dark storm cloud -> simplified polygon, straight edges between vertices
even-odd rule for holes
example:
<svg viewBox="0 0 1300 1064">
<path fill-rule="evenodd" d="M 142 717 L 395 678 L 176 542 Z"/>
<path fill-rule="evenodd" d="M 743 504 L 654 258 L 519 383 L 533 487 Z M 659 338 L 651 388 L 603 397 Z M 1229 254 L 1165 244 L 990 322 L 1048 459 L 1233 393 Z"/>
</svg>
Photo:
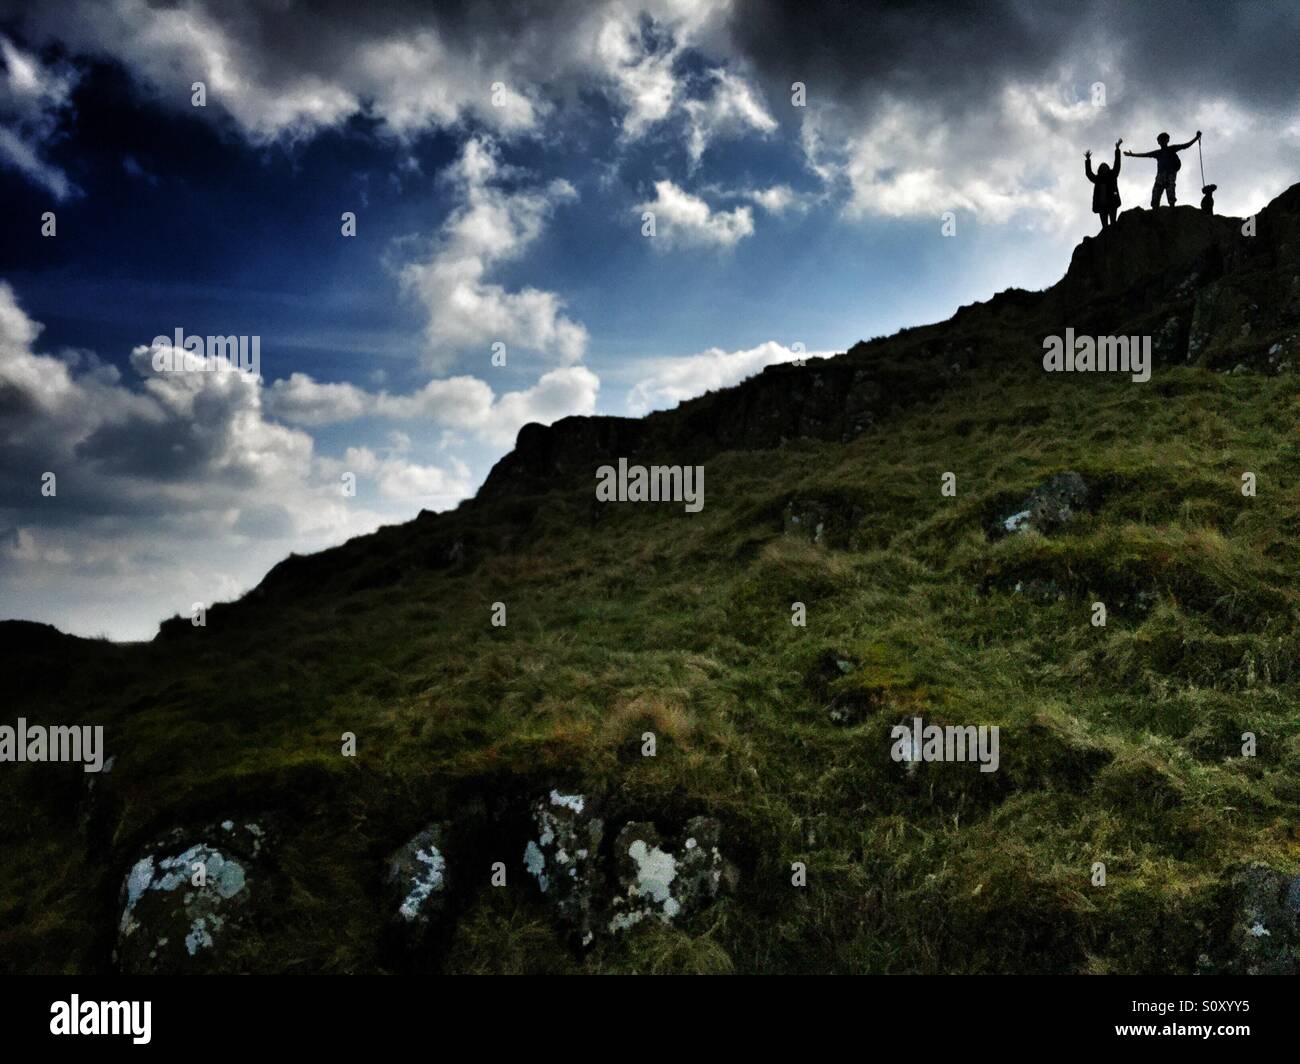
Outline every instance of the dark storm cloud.
<svg viewBox="0 0 1300 1064">
<path fill-rule="evenodd" d="M 237 47 L 237 56 L 263 86 L 285 85 L 305 73 L 327 81 L 354 57 L 360 45 L 381 40 L 412 41 L 422 33 L 433 33 L 449 52 L 476 64 L 526 67 L 543 77 L 548 69 L 560 77 L 567 71 L 564 57 L 574 26 L 593 10 L 585 0 L 551 0 L 544 5 L 522 4 L 515 0 L 439 0 L 435 3 L 388 0 L 313 0 L 309 3 L 267 3 L 256 0 L 223 0 L 217 3 L 158 2 L 147 5 L 156 16 L 181 16 L 189 11 L 220 30 Z M 124 42 L 111 40 L 102 30 L 110 22 L 134 26 L 142 17 L 138 6 L 110 0 L 47 0 L 36 6 L 21 0 L 0 0 L 0 21 L 13 23 L 36 45 L 59 43 L 76 53 L 121 56 Z M 176 69 L 176 84 L 188 88 L 193 70 Z M 175 44 L 179 30 L 160 36 L 160 49 Z"/>
<path fill-rule="evenodd" d="M 1231 4 L 1211 0 L 1139 3 L 1098 0 L 1051 4 L 1010 0 L 937 0 L 876 4 L 834 2 L 790 4 L 772 0 L 755 0 L 735 6 L 727 27 L 734 50 L 749 59 L 772 93 L 788 93 L 790 81 L 803 80 L 812 91 L 849 106 L 868 107 L 882 92 L 959 112 L 978 105 L 1008 82 L 1050 77 L 1063 66 L 1073 65 L 1084 78 L 1089 64 L 1107 58 L 1123 73 L 1128 90 L 1154 94 L 1217 93 L 1249 105 L 1282 108 L 1300 98 L 1300 4 Z"/>
<path fill-rule="evenodd" d="M 702 3 L 692 11 L 717 17 L 694 17 L 693 44 L 757 73 L 770 100 L 787 99 L 791 81 L 805 81 L 814 99 L 866 110 L 884 95 L 938 108 L 954 117 L 980 108 L 1009 83 L 1049 80 L 1066 67 L 1086 84 L 1103 65 L 1121 73 L 1125 92 L 1149 97 L 1222 96 L 1254 109 L 1282 109 L 1300 98 L 1300 3 L 1231 4 L 1211 0 L 1038 2 L 1034 0 L 921 0 L 887 3 L 745 0 L 730 5 Z M 440 3 L 330 0 L 307 4 L 266 4 L 248 0 L 202 5 L 156 4 L 148 21 L 137 5 L 59 0 L 36 5 L 0 0 L 0 14 L 37 43 L 61 42 L 73 52 L 114 54 L 144 78 L 175 78 L 177 85 L 163 88 L 171 96 L 195 74 L 189 62 L 151 67 L 130 31 L 115 39 L 113 29 L 195 12 L 194 40 L 218 29 L 221 45 L 242 74 L 265 90 L 301 88 L 304 76 L 365 100 L 385 71 L 354 68 L 359 48 L 377 42 L 414 42 L 427 33 L 438 40 L 441 55 L 471 67 L 512 72 L 525 92 L 554 99 L 598 83 L 604 71 L 591 61 L 592 24 L 635 10 L 575 0 L 530 5 L 511 0 L 454 0 Z M 456 91 L 455 79 L 441 83 L 422 58 L 415 70 L 391 69 L 397 83 L 429 78 L 429 92 Z M 648 1 L 640 20 L 646 33 L 673 22 L 682 7 Z M 172 47 L 187 34 L 170 21 L 158 47 Z M 269 109 L 267 100 L 248 101 L 245 118 Z"/>
<path fill-rule="evenodd" d="M 791 81 L 804 81 L 816 95 L 825 93 L 841 103 L 860 105 L 882 91 L 924 100 L 940 98 L 959 106 L 1009 77 L 1035 75 L 1054 60 L 1077 27 L 1074 15 L 1038 4 L 1001 3 L 996 0 L 922 0 L 910 3 L 869 4 L 836 2 L 797 4 L 760 0 L 736 8 L 728 24 L 735 50 L 749 59 L 763 78 L 780 83 L 773 91 L 787 91 Z"/>
<path fill-rule="evenodd" d="M 1293 106 L 1300 96 L 1300 4 L 1290 1 L 1278 3 L 1181 2 L 1157 4 L 1105 4 L 1105 16 L 1124 46 L 1125 66 L 1141 72 L 1142 81 L 1159 91 L 1186 89 L 1218 91 L 1254 108 Z"/>
</svg>

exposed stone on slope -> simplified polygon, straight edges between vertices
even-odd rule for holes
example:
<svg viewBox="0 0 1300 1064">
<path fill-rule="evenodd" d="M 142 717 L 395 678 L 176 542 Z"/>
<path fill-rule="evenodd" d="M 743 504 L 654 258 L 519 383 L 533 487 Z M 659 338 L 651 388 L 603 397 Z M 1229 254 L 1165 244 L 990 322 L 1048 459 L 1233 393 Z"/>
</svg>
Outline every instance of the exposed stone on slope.
<svg viewBox="0 0 1300 1064">
<path fill-rule="evenodd" d="M 559 918 L 576 933 L 581 944 L 589 945 L 594 936 L 594 925 L 604 883 L 599 851 L 604 832 L 604 820 L 596 814 L 595 803 L 583 794 L 566 794 L 553 789 L 547 797 L 538 799 L 533 806 L 533 819 L 537 834 L 527 842 L 523 857 L 524 866 L 542 893 L 552 904 Z"/>
<path fill-rule="evenodd" d="M 403 947 L 409 950 L 419 950 L 431 944 L 445 929 L 450 910 L 449 871 L 447 865 L 446 828 L 436 823 L 428 826 L 409 840 L 389 858 L 385 882 L 388 893 L 392 924 Z"/>
<path fill-rule="evenodd" d="M 265 890 L 266 871 L 263 852 L 267 835 L 261 820 L 229 820 L 190 833 L 177 828 L 146 848 L 127 872 L 120 891 L 121 910 L 115 959 L 123 972 L 134 974 L 172 974 L 239 971 L 238 958 L 231 955 L 232 947 L 251 938 L 261 892 Z"/>
<path fill-rule="evenodd" d="M 689 820 L 674 845 L 666 843 L 652 822 L 629 822 L 620 832 L 614 844 L 616 890 L 611 900 L 607 929 L 612 932 L 624 931 L 652 917 L 666 923 L 693 915 L 713 900 L 718 894 L 724 876 L 724 860 L 719 849 L 721 826 L 716 819 L 700 816 Z"/>
<path fill-rule="evenodd" d="M 1089 502 L 1089 488 L 1077 472 L 1067 471 L 1052 476 L 1035 488 L 1021 503 L 999 518 L 995 531 L 999 534 L 1019 533 L 1032 529 L 1044 534 L 1055 532 L 1074 520 L 1078 513 L 1086 509 Z"/>
</svg>

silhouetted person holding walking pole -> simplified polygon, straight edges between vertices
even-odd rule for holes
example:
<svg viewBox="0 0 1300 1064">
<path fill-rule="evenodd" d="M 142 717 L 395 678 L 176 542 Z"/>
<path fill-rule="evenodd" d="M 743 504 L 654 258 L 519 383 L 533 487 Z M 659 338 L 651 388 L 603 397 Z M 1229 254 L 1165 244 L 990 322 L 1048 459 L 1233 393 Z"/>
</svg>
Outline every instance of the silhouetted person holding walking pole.
<svg viewBox="0 0 1300 1064">
<path fill-rule="evenodd" d="M 1169 205 L 1173 207 L 1176 203 L 1176 176 L 1181 164 L 1177 153 L 1200 141 L 1202 131 L 1198 131 L 1194 138 L 1185 143 L 1177 145 L 1169 145 L 1169 133 L 1162 132 L 1157 138 L 1160 146 L 1157 150 L 1143 153 L 1123 152 L 1128 157 L 1155 158 L 1157 162 L 1157 173 L 1153 189 L 1151 205 L 1153 209 L 1159 206 L 1162 191 L 1166 193 Z"/>
<path fill-rule="evenodd" d="M 1091 150 L 1085 152 L 1085 175 L 1094 185 L 1092 211 L 1100 216 L 1103 231 L 1114 222 L 1121 202 L 1118 187 L 1118 181 L 1121 165 L 1120 139 L 1116 141 L 1113 168 L 1105 163 L 1100 164 L 1095 176 L 1091 168 Z"/>
</svg>

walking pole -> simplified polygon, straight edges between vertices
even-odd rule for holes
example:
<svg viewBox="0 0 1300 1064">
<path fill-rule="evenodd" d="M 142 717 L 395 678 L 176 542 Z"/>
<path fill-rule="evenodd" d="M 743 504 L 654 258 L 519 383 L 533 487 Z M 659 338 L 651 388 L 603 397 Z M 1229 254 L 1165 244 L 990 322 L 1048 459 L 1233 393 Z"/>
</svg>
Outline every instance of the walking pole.
<svg viewBox="0 0 1300 1064">
<path fill-rule="evenodd" d="M 1203 163 L 1203 156 L 1201 148 L 1201 142 L 1199 138 L 1197 141 L 1198 149 L 1198 158 L 1200 161 L 1200 166 L 1202 177 L 1202 187 L 1204 188 L 1206 184 Z"/>
</svg>

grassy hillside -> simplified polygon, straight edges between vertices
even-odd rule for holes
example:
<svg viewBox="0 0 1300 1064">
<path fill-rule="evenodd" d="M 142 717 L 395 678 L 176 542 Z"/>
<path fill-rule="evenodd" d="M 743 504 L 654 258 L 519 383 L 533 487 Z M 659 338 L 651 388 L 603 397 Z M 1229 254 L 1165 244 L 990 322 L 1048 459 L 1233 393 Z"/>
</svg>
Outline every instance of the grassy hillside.
<svg viewBox="0 0 1300 1064">
<path fill-rule="evenodd" d="M 358 541 L 330 555 L 328 578 L 287 565 L 267 587 L 200 630 L 178 625 L 148 646 L 40 644 L 10 653 L 5 666 L 21 685 L 8 716 L 105 724 L 115 764 L 112 813 L 98 842 L 77 825 L 86 781 L 79 769 L 8 765 L 0 776 L 0 963 L 8 970 L 98 971 L 109 967 L 120 883 L 141 843 L 165 828 L 228 815 L 270 816 L 282 841 L 279 916 L 229 967 L 262 971 L 387 971 L 379 881 L 383 858 L 432 818 L 557 787 L 600 795 L 620 815 L 673 822 L 706 812 L 724 823 L 723 848 L 740 871 L 735 888 L 695 918 L 573 948 L 526 882 L 510 838 L 487 836 L 476 859 L 507 862 L 511 886 L 470 892 L 437 966 L 446 971 L 1192 972 L 1231 950 L 1231 869 L 1252 860 L 1300 873 L 1300 664 L 1296 377 L 1162 364 L 1147 385 L 1104 375 L 1046 378 L 1037 367 L 1039 332 L 991 313 L 979 322 L 981 359 L 938 396 L 893 412 L 850 441 L 797 439 L 769 449 L 725 450 L 706 458 L 706 507 L 594 503 L 591 472 L 538 494 L 499 496 Z M 1001 768 L 892 762 L 889 727 L 916 714 L 936 723 L 1000 725 Z M 1058 532 L 992 536 L 989 527 L 1051 473 L 1077 470 L 1091 487 L 1091 510 Z M 823 542 L 784 530 L 787 507 L 826 515 Z M 905 334 L 861 357 L 888 361 L 915 339 Z M 792 861 L 807 863 L 808 887 L 790 885 Z M 344 731 L 357 733 L 358 757 L 339 755 Z M 1243 731 L 1258 736 L 1258 756 L 1240 757 Z M 807 628 L 790 625 L 792 602 L 807 604 Z M 658 735 L 658 756 L 640 756 L 644 731 Z M 941 497 L 940 476 L 956 473 L 957 497 Z M 1090 624 L 1094 600 L 1108 605 L 1106 627 Z M 489 624 L 495 601 L 507 604 L 507 627 Z M 1257 497 L 1241 495 L 1244 471 L 1257 475 Z M 1097 861 L 1107 865 L 1107 886 L 1090 882 Z"/>
</svg>

